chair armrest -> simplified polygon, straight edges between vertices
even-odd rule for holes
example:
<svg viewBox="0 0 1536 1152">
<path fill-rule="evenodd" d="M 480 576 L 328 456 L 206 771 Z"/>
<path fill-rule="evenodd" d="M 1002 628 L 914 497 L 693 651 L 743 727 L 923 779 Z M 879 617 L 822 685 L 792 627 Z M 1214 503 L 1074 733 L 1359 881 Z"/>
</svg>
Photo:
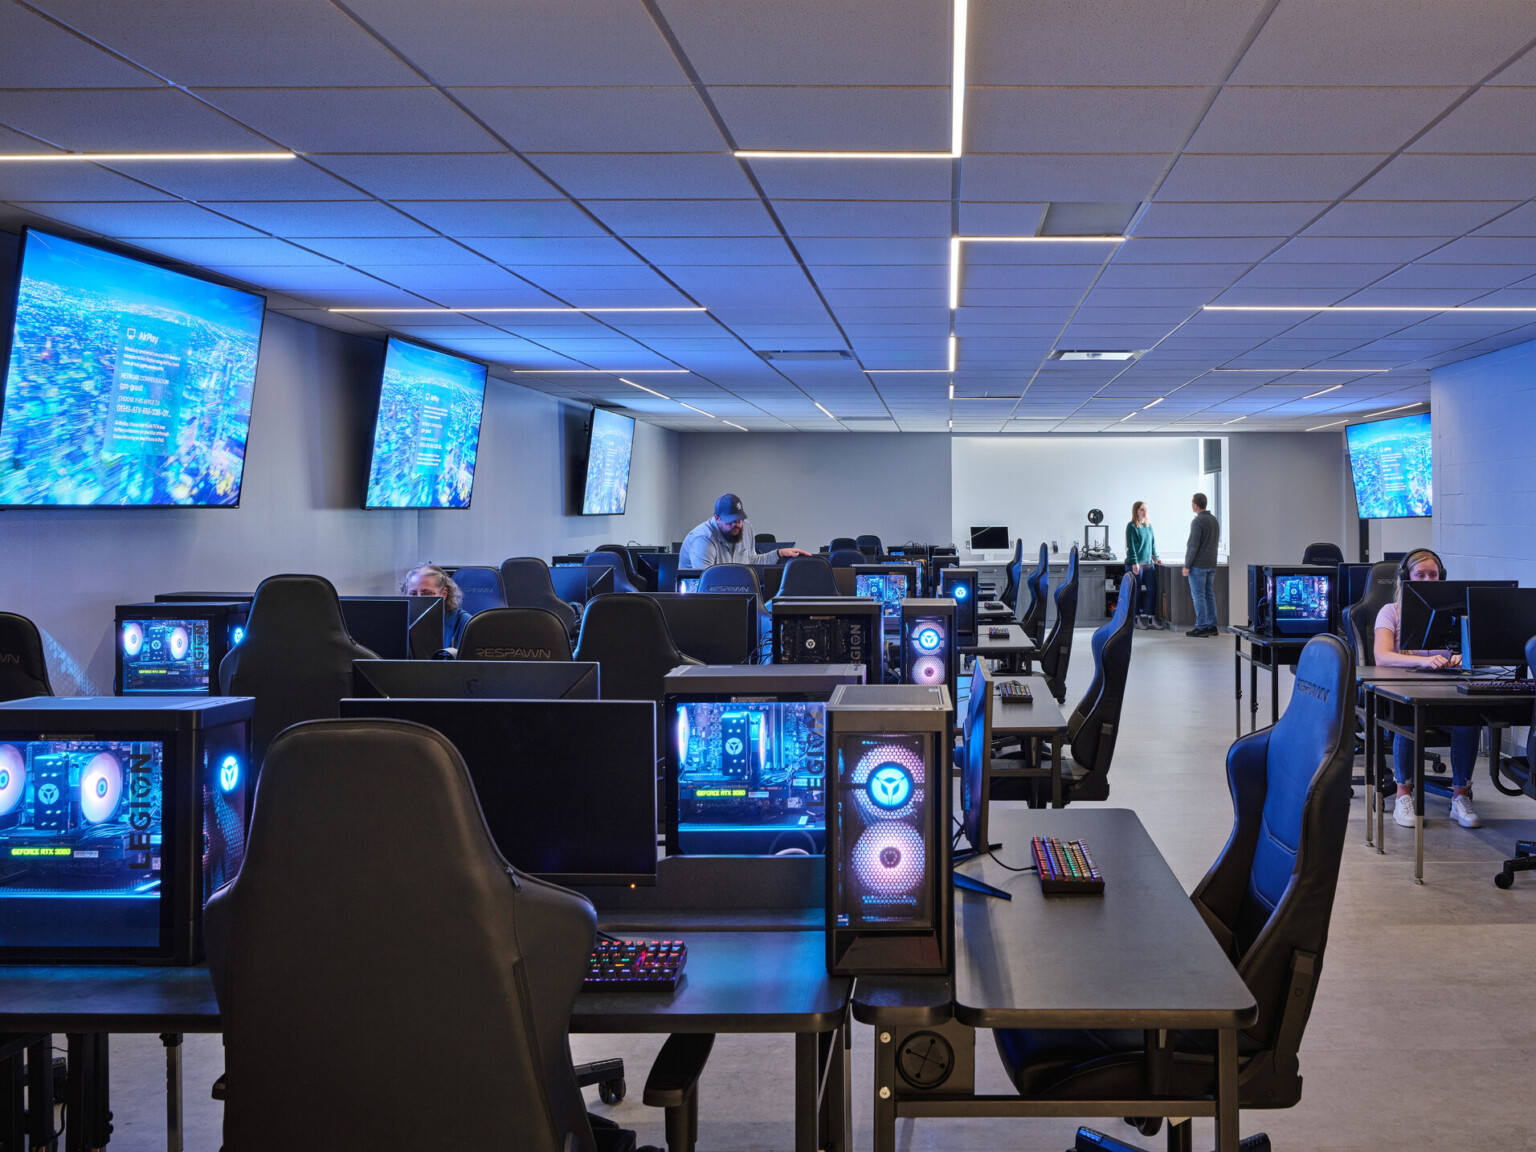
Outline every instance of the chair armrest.
<svg viewBox="0 0 1536 1152">
<path fill-rule="evenodd" d="M 668 1037 L 651 1066 L 644 1089 L 643 1103 L 651 1107 L 670 1108 L 685 1105 L 694 1092 L 715 1040 L 715 1034 L 700 1033 L 696 1034 L 674 1034 Z"/>
</svg>

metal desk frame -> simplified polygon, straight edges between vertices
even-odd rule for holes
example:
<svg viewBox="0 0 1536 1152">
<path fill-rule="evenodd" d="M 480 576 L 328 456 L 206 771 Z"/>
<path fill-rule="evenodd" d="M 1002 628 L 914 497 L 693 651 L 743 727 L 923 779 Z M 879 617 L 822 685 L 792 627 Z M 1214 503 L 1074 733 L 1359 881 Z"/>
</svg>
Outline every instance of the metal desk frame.
<svg viewBox="0 0 1536 1152">
<path fill-rule="evenodd" d="M 1284 666 L 1294 668 L 1306 643 L 1312 637 L 1274 637 L 1262 636 L 1245 627 L 1232 627 L 1228 629 L 1235 639 L 1235 672 L 1236 736 L 1242 737 L 1242 665 L 1245 660 L 1250 664 L 1250 732 L 1255 731 L 1258 711 L 1258 672 L 1260 668 L 1268 669 L 1270 676 L 1271 724 L 1279 718 L 1279 669 Z M 1245 640 L 1249 643 L 1249 651 L 1245 654 L 1242 647 Z"/>
</svg>

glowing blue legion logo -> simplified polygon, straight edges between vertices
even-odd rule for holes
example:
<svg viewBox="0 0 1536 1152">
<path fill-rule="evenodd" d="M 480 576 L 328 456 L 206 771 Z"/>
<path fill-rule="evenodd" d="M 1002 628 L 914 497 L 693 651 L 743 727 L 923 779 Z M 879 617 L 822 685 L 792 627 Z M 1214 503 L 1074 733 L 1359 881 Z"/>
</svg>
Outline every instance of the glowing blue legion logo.
<svg viewBox="0 0 1536 1152">
<path fill-rule="evenodd" d="M 930 652 L 937 650 L 940 646 L 942 641 L 942 634 L 939 629 L 930 626 L 919 629 L 914 636 L 915 642 L 920 649 Z"/>
<path fill-rule="evenodd" d="M 239 780 L 239 761 L 232 755 L 225 758 L 220 767 L 219 776 L 220 786 L 224 792 L 230 792 L 235 788 Z"/>
<path fill-rule="evenodd" d="M 51 805 L 57 803 L 60 798 L 60 791 L 57 786 L 51 783 L 48 783 L 41 786 L 38 790 L 37 797 L 40 802 L 46 805 Z"/>
<path fill-rule="evenodd" d="M 244 628 L 237 626 L 233 632 L 233 643 L 236 647 L 242 642 L 245 637 L 245 632 Z"/>
<path fill-rule="evenodd" d="M 733 756 L 740 755 L 744 747 L 743 743 L 738 737 L 730 737 L 725 743 L 725 749 L 727 753 Z"/>
<path fill-rule="evenodd" d="M 871 774 L 866 787 L 870 799 L 876 806 L 886 810 L 892 810 L 902 807 L 910 798 L 913 786 L 911 778 L 905 769 L 895 764 L 888 763 L 878 768 Z"/>
<path fill-rule="evenodd" d="M 962 600 L 966 598 L 968 594 L 965 584 L 957 584 L 952 589 L 954 598 L 958 600 Z"/>
</svg>

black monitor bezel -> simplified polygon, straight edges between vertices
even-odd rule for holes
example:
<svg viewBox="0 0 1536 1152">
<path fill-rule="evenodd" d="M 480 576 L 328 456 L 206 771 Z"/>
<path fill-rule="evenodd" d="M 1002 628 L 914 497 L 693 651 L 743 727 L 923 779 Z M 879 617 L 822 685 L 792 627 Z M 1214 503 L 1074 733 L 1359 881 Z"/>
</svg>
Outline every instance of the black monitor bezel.
<svg viewBox="0 0 1536 1152">
<path fill-rule="evenodd" d="M 1384 517 L 1360 517 L 1359 498 L 1359 490 L 1353 468 L 1353 456 L 1350 450 L 1349 435 L 1351 429 L 1377 424 L 1394 423 L 1422 417 L 1431 419 L 1431 468 L 1433 472 L 1434 463 L 1432 411 L 1426 406 L 1423 412 L 1388 417 L 1380 419 L 1358 421 L 1346 424 L 1343 430 L 1345 439 L 1345 459 L 1350 472 L 1351 486 L 1351 493 L 1355 500 L 1358 520 L 1388 520 L 1431 519 L 1433 514 Z"/>
<path fill-rule="evenodd" d="M 1511 588 L 1469 587 L 1466 593 L 1466 606 L 1461 622 L 1461 653 L 1464 666 L 1519 668 L 1526 665 L 1526 647 L 1531 638 L 1536 635 L 1536 588 Z M 1519 601 L 1523 599 L 1528 610 L 1513 615 L 1523 615 L 1529 623 L 1529 629 L 1511 625 L 1508 600 Z M 1491 641 L 1496 654 L 1494 658 L 1478 659 L 1478 646 L 1474 641 L 1479 638 Z M 1485 606 L 1491 610 L 1483 618 L 1496 617 L 1498 624 L 1480 626 L 1477 601 L 1485 598 L 1490 602 Z M 1519 647 L 1498 652 L 1498 644 L 1509 641 L 1512 636 Z M 1514 659 L 1503 659 L 1511 650 L 1514 654 Z"/>
<path fill-rule="evenodd" d="M 629 483 L 633 471 L 636 425 L 636 418 L 614 408 L 594 406 L 589 415 L 587 423 L 586 450 L 583 462 L 582 485 L 582 501 L 579 516 L 621 516 L 626 514 Z M 630 457 L 626 478 L 624 507 L 617 512 L 587 512 L 586 507 L 586 492 L 590 475 L 592 440 L 595 430 L 596 416 L 598 412 L 603 412 L 628 420 L 630 424 Z"/>
<path fill-rule="evenodd" d="M 1467 604 L 1466 589 L 1473 587 L 1518 587 L 1518 580 L 1462 581 L 1400 580 L 1398 644 L 1401 651 L 1438 651 L 1451 649 L 1452 644 L 1436 645 L 1428 643 L 1443 629 L 1455 629 L 1450 636 L 1459 642 L 1459 623 L 1452 622 L 1465 613 Z M 1432 588 L 1434 595 L 1426 594 Z"/>
</svg>

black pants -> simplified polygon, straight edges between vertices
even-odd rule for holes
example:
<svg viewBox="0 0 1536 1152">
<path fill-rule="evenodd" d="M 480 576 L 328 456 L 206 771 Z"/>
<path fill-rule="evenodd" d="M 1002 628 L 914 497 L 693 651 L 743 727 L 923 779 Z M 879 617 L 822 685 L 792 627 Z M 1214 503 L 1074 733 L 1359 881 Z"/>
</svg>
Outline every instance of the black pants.
<svg viewBox="0 0 1536 1152">
<path fill-rule="evenodd" d="M 1145 563 L 1141 566 L 1141 573 L 1136 578 L 1136 599 L 1135 604 L 1136 614 L 1157 617 L 1158 568 L 1155 564 Z"/>
</svg>

